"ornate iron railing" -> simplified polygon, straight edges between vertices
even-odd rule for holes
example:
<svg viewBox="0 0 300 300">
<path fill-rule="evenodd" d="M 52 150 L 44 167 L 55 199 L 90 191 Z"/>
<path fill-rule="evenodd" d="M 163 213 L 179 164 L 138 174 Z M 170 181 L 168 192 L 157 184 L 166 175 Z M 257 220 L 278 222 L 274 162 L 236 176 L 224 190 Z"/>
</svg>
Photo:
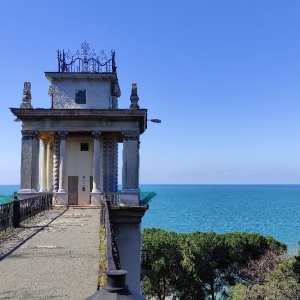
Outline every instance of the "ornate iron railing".
<svg viewBox="0 0 300 300">
<path fill-rule="evenodd" d="M 10 228 L 19 227 L 21 222 L 25 221 L 35 216 L 43 211 L 50 209 L 52 206 L 52 194 L 43 194 L 36 197 L 22 200 L 14 200 L 9 203 L 3 204 L 0 205 L 0 232 L 5 231 Z"/>
<path fill-rule="evenodd" d="M 100 221 L 103 226 L 105 227 L 106 243 L 106 252 L 107 266 L 107 270 L 120 270 L 121 268 L 120 258 L 116 240 L 114 232 L 111 224 L 109 215 L 110 201 L 108 200 L 102 205 L 101 210 Z"/>
<path fill-rule="evenodd" d="M 43 194 L 36 197 L 22 200 L 18 201 L 20 202 L 20 222 L 33 217 L 43 211 L 50 209 L 52 206 L 52 194 Z"/>
<path fill-rule="evenodd" d="M 115 235 L 112 226 L 110 227 L 111 231 L 111 246 L 113 260 L 115 265 L 115 269 L 117 270 L 121 270 L 121 264 L 120 260 L 119 251 L 117 245 Z"/>
<path fill-rule="evenodd" d="M 5 231 L 10 227 L 12 227 L 12 204 L 13 206 L 12 201 L 11 203 L 7 203 L 3 204 L 0 205 L 0 231 Z"/>
<path fill-rule="evenodd" d="M 85 72 L 102 73 L 106 73 L 111 72 L 116 73 L 115 52 L 111 50 L 111 56 L 110 60 L 102 50 L 98 56 L 91 48 L 88 43 L 84 42 L 81 46 L 81 51 L 77 50 L 75 54 L 76 55 L 72 55 L 70 51 L 64 51 L 57 50 L 58 66 L 58 71 L 63 73 L 68 72 Z"/>
</svg>

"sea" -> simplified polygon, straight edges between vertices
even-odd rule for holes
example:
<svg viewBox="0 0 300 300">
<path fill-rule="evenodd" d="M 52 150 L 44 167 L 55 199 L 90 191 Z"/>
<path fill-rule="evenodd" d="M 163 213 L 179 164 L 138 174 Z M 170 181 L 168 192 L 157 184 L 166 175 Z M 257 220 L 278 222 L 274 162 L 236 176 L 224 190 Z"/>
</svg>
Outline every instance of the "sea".
<svg viewBox="0 0 300 300">
<path fill-rule="evenodd" d="M 265 235 L 272 236 L 279 241 L 286 243 L 290 254 L 296 254 L 298 250 L 298 241 L 300 241 L 300 185 L 218 185 L 162 184 L 148 184 L 146 185 L 140 185 L 141 191 L 153 191 L 157 193 L 157 197 L 152 200 L 149 204 L 149 210 L 146 212 L 142 222 L 142 228 L 161 228 L 165 230 L 181 233 L 187 233 L 196 231 L 224 233 L 241 231 L 246 232 L 255 232 Z M 19 189 L 19 185 L 0 185 L 0 195 L 8 195 Z"/>
</svg>

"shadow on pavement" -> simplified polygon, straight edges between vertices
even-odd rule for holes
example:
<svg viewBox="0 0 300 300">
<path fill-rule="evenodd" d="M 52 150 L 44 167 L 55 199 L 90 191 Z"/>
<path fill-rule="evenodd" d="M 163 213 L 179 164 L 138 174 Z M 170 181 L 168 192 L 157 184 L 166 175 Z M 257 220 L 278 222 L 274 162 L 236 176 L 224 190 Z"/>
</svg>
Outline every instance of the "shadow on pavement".
<svg viewBox="0 0 300 300">
<path fill-rule="evenodd" d="M 28 226 L 24 225 L 19 228 L 22 228 L 23 230 L 17 233 L 16 234 L 24 232 L 24 230 L 36 228 L 36 231 L 29 236 L 25 238 L 25 239 L 18 242 L 16 246 L 15 244 L 11 250 L 7 250 L 6 253 L 2 253 L 0 257 L 0 261 L 1 261 L 10 255 L 15 251 L 38 233 L 49 226 L 49 225 L 65 213 L 68 209 L 68 206 L 67 208 L 63 210 L 63 211 L 53 218 L 46 224 L 41 226 L 35 226 L 37 225 L 32 226 Z M 11 239 L 15 238 L 12 235 Z M 8 241 L 9 241 L 9 239 L 5 240 Z"/>
</svg>

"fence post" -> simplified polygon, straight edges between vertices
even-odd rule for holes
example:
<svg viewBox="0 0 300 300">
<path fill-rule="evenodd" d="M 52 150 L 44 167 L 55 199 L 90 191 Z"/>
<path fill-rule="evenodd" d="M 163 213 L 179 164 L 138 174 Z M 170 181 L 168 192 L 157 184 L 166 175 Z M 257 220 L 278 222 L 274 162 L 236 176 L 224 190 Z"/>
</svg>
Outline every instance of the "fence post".
<svg viewBox="0 0 300 300">
<path fill-rule="evenodd" d="M 15 228 L 20 226 L 20 201 L 18 200 L 14 200 L 13 203 L 13 227 Z"/>
</svg>

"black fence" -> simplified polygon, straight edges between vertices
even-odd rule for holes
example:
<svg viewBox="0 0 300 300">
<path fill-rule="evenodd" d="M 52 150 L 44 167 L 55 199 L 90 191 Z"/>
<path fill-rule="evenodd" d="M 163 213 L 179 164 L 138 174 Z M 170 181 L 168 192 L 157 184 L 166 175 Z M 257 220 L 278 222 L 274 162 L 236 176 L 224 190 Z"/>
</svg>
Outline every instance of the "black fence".
<svg viewBox="0 0 300 300">
<path fill-rule="evenodd" d="M 9 203 L 3 204 L 0 205 L 0 232 L 6 231 L 7 229 L 19 227 L 20 223 L 33 217 L 42 212 L 51 208 L 52 204 L 52 194 L 43 194 L 36 197 L 26 199 L 22 200 L 14 200 Z"/>
</svg>

